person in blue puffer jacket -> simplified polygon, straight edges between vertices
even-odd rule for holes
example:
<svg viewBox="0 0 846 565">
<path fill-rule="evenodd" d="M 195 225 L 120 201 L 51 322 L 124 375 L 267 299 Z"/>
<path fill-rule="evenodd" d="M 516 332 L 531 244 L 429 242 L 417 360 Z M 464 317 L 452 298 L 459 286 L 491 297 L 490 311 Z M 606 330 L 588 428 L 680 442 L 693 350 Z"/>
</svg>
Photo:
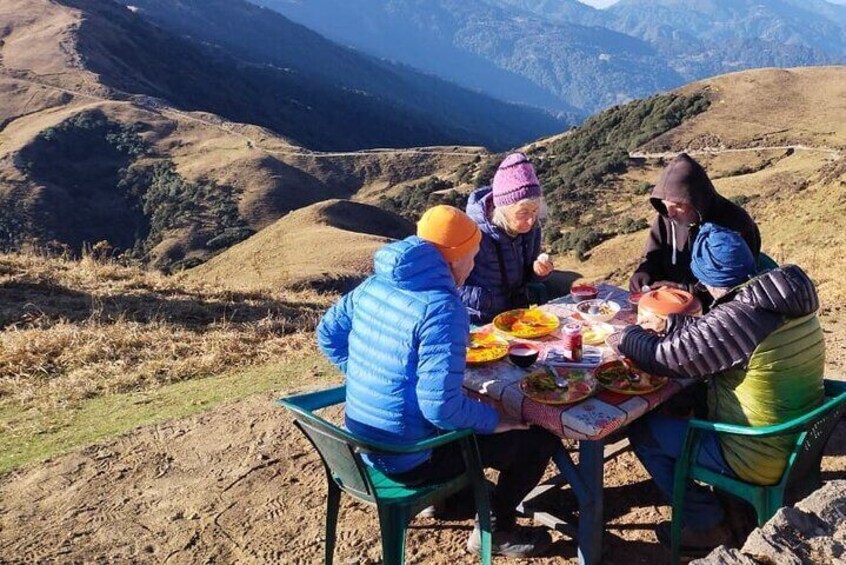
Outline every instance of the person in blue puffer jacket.
<svg viewBox="0 0 846 565">
<path fill-rule="evenodd" d="M 541 252 L 541 230 L 538 222 L 545 213 L 540 185 L 533 167 L 524 154 L 514 153 L 505 158 L 499 166 L 493 178 L 492 185 L 475 190 L 468 199 L 467 213 L 477 223 L 482 233 L 481 247 L 472 272 L 463 286 L 459 290 L 462 301 L 468 309 L 472 323 L 479 324 L 489 323 L 500 312 L 546 301 L 544 286 L 536 284 L 547 278 L 553 272 L 553 265 L 547 254 Z"/>
<path fill-rule="evenodd" d="M 321 319 L 317 332 L 320 349 L 346 377 L 346 427 L 364 438 L 397 445 L 436 436 L 442 430 L 471 428 L 479 435 L 477 439 L 483 464 L 501 471 L 498 483 L 492 494 L 494 552 L 511 556 L 533 556 L 552 542 L 547 532 L 516 526 L 516 506 L 539 482 L 559 441 L 551 433 L 499 416 L 493 408 L 465 396 L 462 386 L 469 326 L 468 313 L 458 297 L 457 285 L 464 281 L 472 269 L 482 234 L 474 222 L 458 208 L 437 205 L 424 214 L 418 225 L 418 235 L 386 245 L 375 254 L 375 273 L 332 307 Z M 398 481 L 410 484 L 445 480 L 464 471 L 463 459 L 455 443 L 428 452 L 405 455 L 370 455 L 365 461 Z M 481 548 L 478 526 L 468 540 L 468 550 L 475 553 Z"/>
</svg>

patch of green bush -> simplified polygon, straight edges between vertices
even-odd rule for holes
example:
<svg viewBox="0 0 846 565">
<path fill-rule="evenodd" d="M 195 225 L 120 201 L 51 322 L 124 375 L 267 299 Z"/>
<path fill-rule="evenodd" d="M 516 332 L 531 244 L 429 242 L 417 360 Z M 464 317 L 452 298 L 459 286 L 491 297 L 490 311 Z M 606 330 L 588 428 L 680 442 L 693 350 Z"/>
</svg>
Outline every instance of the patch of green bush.
<svg viewBox="0 0 846 565">
<path fill-rule="evenodd" d="M 742 207 L 752 200 L 751 196 L 745 195 L 737 195 L 730 198 L 730 201 L 739 206 Z"/>
<path fill-rule="evenodd" d="M 685 95 L 663 94 L 611 108 L 588 119 L 584 124 L 550 143 L 542 150 L 535 149 L 529 152 L 529 157 L 535 165 L 548 205 L 555 213 L 551 214 L 545 228 L 545 235 L 548 244 L 555 245 L 563 233 L 581 233 L 580 218 L 590 211 L 595 225 L 611 225 L 615 223 L 604 210 L 596 208 L 597 192 L 612 176 L 627 172 L 630 151 L 707 109 L 709 102 L 704 94 Z M 575 236 L 582 246 L 595 244 L 602 240 L 584 235 Z M 653 187 L 648 183 L 642 183 L 635 190 L 635 195 L 643 195 Z M 576 251 L 577 244 L 569 241 L 556 246 L 560 249 L 566 248 Z M 610 237 L 620 232 L 610 232 L 603 237 Z M 633 229 L 633 224 L 627 224 L 627 229 Z"/>
<path fill-rule="evenodd" d="M 208 241 L 210 249 L 221 249 L 252 234 L 240 216 L 237 206 L 237 193 L 230 187 L 204 180 L 189 182 L 178 174 L 171 160 L 151 160 L 152 150 L 139 134 L 145 126 L 139 123 L 125 124 L 111 120 L 100 110 L 89 110 L 78 113 L 57 125 L 44 130 L 19 153 L 19 165 L 34 181 L 63 190 L 65 199 L 64 210 L 47 210 L 53 222 L 42 222 L 37 231 L 27 228 L 27 211 L 9 200 L 0 207 L 0 245 L 7 248 L 19 246 L 22 240 L 35 238 L 45 241 L 62 241 L 77 255 L 87 246 L 102 241 L 132 260 L 147 260 L 150 250 L 173 232 L 191 233 Z"/>
<path fill-rule="evenodd" d="M 634 219 L 630 217 L 626 217 L 619 225 L 619 233 L 626 234 L 635 232 L 649 227 L 649 222 L 643 218 Z"/>
<path fill-rule="evenodd" d="M 463 210 L 466 206 L 467 197 L 455 190 L 448 190 L 453 186 L 447 181 L 434 176 L 423 182 L 405 187 L 399 194 L 382 198 L 379 203 L 380 207 L 397 214 L 412 222 L 416 222 L 427 208 L 440 204 L 451 205 Z"/>
</svg>

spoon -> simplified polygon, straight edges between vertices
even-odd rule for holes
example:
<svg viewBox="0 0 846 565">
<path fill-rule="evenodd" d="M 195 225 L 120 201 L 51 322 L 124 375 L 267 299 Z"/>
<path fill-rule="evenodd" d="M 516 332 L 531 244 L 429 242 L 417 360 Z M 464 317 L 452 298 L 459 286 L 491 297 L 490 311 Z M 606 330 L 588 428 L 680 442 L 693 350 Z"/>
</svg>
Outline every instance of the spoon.
<svg viewBox="0 0 846 565">
<path fill-rule="evenodd" d="M 547 366 L 545 369 L 548 375 L 552 377 L 555 384 L 558 388 L 569 388 L 569 381 L 564 377 L 559 374 L 554 370 Z"/>
<path fill-rule="evenodd" d="M 602 306 L 606 304 L 612 293 L 610 291 L 606 296 L 597 303 L 592 303 L 589 308 L 589 314 L 594 315 L 599 314 L 599 310 L 600 306 Z"/>
</svg>

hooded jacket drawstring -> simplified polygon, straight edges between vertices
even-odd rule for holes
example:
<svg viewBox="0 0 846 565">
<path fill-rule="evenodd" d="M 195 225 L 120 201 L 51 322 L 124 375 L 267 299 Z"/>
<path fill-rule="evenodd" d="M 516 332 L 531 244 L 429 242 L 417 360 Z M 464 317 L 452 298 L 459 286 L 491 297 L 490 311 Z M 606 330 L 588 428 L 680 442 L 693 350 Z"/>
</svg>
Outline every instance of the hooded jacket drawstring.
<svg viewBox="0 0 846 565">
<path fill-rule="evenodd" d="M 672 265 L 676 265 L 677 255 L 677 247 L 676 236 L 675 221 L 671 220 L 670 223 L 671 227 L 673 247 L 672 250 Z"/>
</svg>

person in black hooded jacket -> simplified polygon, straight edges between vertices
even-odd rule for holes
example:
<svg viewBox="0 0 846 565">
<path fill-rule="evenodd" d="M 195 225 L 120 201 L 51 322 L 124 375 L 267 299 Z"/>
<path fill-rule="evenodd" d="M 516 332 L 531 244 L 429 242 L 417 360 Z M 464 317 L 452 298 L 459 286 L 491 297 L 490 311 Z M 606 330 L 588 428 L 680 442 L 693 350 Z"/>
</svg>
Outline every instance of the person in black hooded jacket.
<svg viewBox="0 0 846 565">
<path fill-rule="evenodd" d="M 650 197 L 650 202 L 659 214 L 653 221 L 642 261 L 631 277 L 629 286 L 632 292 L 642 292 L 644 285 L 653 288 L 669 286 L 695 293 L 703 300 L 703 304 L 710 304 L 710 296 L 697 285 L 698 281 L 691 271 L 691 250 L 701 225 L 707 221 L 737 231 L 744 239 L 757 260 L 761 247 L 761 239 L 758 227 L 745 210 L 717 193 L 712 183 L 701 165 L 685 153 L 681 153 L 664 169 Z"/>
</svg>

